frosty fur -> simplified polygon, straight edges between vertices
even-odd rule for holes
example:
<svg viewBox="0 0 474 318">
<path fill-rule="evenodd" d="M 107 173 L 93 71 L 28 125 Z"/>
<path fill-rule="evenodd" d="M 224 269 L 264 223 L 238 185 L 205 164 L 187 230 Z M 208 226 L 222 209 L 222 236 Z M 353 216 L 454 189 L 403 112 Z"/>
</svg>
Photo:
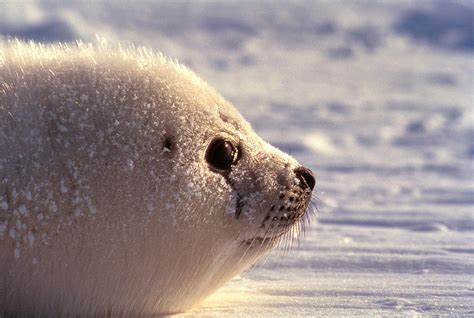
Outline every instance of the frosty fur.
<svg viewBox="0 0 474 318">
<path fill-rule="evenodd" d="M 254 238 L 277 237 L 292 229 L 287 226 L 278 226 L 268 221 L 280 216 L 274 206 L 288 207 L 283 194 L 294 190 L 298 182 L 293 172 L 299 165 L 295 160 L 264 142 L 234 108 L 209 86 L 184 67 L 144 48 L 83 44 L 85 43 L 45 45 L 4 40 L 0 46 L 0 308 L 7 314 L 47 314 L 112 315 L 171 313 L 181 312 L 198 302 L 264 254 L 273 244 L 251 245 Z M 232 140 L 240 147 L 241 158 L 227 178 L 209 169 L 204 157 L 209 142 L 217 136 Z M 236 200 L 241 200 L 242 216 L 236 220 L 235 211 Z"/>
</svg>

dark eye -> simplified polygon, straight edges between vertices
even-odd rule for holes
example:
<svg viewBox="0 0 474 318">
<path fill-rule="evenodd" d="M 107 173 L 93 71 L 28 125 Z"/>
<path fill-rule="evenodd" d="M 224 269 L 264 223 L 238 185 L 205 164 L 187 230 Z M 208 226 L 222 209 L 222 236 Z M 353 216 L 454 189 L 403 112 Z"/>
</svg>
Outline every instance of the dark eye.
<svg viewBox="0 0 474 318">
<path fill-rule="evenodd" d="M 216 139 L 211 142 L 208 148 L 206 154 L 206 160 L 211 167 L 220 170 L 230 170 L 232 164 L 236 163 L 237 155 L 237 151 L 233 144 L 229 141 L 222 139 Z"/>
</svg>

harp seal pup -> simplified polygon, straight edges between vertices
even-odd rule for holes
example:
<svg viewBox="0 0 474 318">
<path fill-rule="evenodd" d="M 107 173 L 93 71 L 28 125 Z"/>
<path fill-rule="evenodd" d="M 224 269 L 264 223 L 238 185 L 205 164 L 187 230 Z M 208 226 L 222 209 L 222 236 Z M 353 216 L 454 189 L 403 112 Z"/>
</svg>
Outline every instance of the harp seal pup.
<svg viewBox="0 0 474 318">
<path fill-rule="evenodd" d="M 263 141 L 230 103 L 185 67 L 143 48 L 86 44 L 82 43 L 44 45 L 11 40 L 0 42 L 0 309 L 5 314 L 137 315 L 178 313 L 190 308 L 251 264 L 289 233 L 297 232 L 305 218 L 315 181 L 313 174 L 292 158 Z"/>
</svg>

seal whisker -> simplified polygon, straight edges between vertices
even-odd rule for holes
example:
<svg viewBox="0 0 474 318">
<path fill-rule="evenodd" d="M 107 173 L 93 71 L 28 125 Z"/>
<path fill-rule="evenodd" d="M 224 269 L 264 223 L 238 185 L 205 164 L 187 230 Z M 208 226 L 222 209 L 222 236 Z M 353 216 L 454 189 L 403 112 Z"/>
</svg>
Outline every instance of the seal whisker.
<svg viewBox="0 0 474 318">
<path fill-rule="evenodd" d="M 261 254 L 262 250 L 261 250 L 264 245 L 262 242 L 264 241 L 267 234 L 269 230 L 269 227 L 265 232 L 263 236 L 263 239 L 261 239 L 261 244 L 258 246 L 257 251 L 252 257 L 253 260 L 255 260 L 259 257 L 262 257 L 263 261 L 264 262 L 259 264 L 265 264 L 267 257 L 269 254 L 270 253 L 266 252 L 263 254 Z M 254 248 L 253 244 L 254 244 L 258 237 L 256 232 L 251 242 L 248 246 L 247 251 L 246 249 L 245 254 L 250 251 L 250 249 Z M 239 260 L 239 262 L 243 260 L 242 256 Z M 256 264 L 254 264 L 250 267 L 252 267 L 256 266 Z"/>
<path fill-rule="evenodd" d="M 257 239 L 257 234 L 259 231 L 259 229 L 257 229 L 252 237 L 251 241 L 250 242 L 246 241 L 240 244 L 246 244 L 247 246 L 246 250 L 245 251 L 241 257 L 240 257 L 238 261 L 239 263 L 246 257 L 248 252 L 252 249 L 254 243 Z M 268 229 L 267 230 L 268 232 Z"/>
<path fill-rule="evenodd" d="M 267 237 L 270 228 L 269 227 L 265 233 L 264 233 L 262 242 L 258 248 L 258 253 L 259 255 L 262 249 L 265 245 L 265 240 L 268 239 L 272 239 Z M 269 253 L 267 251 L 263 256 L 263 264 L 267 261 Z M 281 236 L 276 239 L 279 240 Z"/>
</svg>

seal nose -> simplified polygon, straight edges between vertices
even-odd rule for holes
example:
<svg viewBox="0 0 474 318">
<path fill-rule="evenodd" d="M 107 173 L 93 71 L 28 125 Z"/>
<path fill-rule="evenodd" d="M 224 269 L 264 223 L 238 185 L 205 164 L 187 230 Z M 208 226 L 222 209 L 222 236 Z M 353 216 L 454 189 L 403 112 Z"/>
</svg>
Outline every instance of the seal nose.
<svg viewBox="0 0 474 318">
<path fill-rule="evenodd" d="M 315 183 L 316 183 L 314 174 L 310 169 L 303 167 L 299 167 L 294 170 L 294 174 L 295 173 L 297 178 L 301 181 L 301 186 L 304 190 L 309 187 L 312 191 L 314 189 Z"/>
</svg>

